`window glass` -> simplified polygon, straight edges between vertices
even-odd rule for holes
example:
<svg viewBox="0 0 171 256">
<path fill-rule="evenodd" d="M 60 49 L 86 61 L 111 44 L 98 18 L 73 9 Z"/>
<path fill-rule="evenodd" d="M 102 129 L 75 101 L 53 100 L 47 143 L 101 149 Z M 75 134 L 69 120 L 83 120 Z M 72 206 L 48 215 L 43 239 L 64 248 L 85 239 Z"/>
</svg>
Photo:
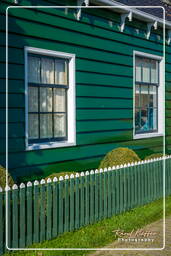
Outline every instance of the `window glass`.
<svg viewBox="0 0 171 256">
<path fill-rule="evenodd" d="M 28 59 L 28 79 L 29 83 L 40 83 L 40 58 L 36 57 L 29 56 Z"/>
<path fill-rule="evenodd" d="M 30 140 L 34 142 L 33 140 L 45 141 L 50 139 L 57 140 L 62 140 L 66 139 L 67 133 L 66 134 L 67 107 L 66 102 L 68 86 L 68 61 L 64 59 L 57 59 L 52 57 L 38 56 L 39 55 L 33 56 L 33 54 L 28 57 L 29 76 L 28 91 L 28 113 L 29 117 L 28 134 Z"/>
<path fill-rule="evenodd" d="M 54 59 L 48 58 L 41 58 L 41 83 L 46 84 L 54 84 Z"/>
<path fill-rule="evenodd" d="M 139 77 L 141 72 L 142 76 L 142 81 L 137 81 L 136 79 L 135 90 L 135 132 L 138 133 L 144 133 L 156 131 L 158 128 L 158 118 L 157 120 L 158 112 L 158 78 L 158 70 L 159 66 L 158 61 L 146 58 L 137 57 L 136 59 L 136 63 L 135 72 L 138 72 Z M 137 70 L 137 66 L 138 64 L 138 68 Z"/>
<path fill-rule="evenodd" d="M 39 136 L 39 132 L 38 119 L 38 115 L 36 114 L 29 114 L 28 119 L 28 134 L 29 138 L 33 139 L 37 139 Z"/>
<path fill-rule="evenodd" d="M 61 84 L 66 85 L 67 83 L 67 61 L 59 60 L 55 60 L 55 83 L 57 84 Z"/>
<path fill-rule="evenodd" d="M 66 110 L 66 90 L 62 88 L 54 88 L 54 112 L 65 112 Z"/>
<path fill-rule="evenodd" d="M 29 112 L 38 112 L 38 88 L 34 87 L 29 87 L 28 94 L 28 100 L 29 108 Z"/>
<path fill-rule="evenodd" d="M 150 82 L 150 67 L 151 63 L 150 65 L 150 60 L 146 59 L 143 59 L 142 66 L 142 72 L 143 80 L 141 81 L 148 83 Z"/>
<path fill-rule="evenodd" d="M 52 114 L 40 114 L 40 138 L 51 138 L 53 137 L 52 130 Z"/>
<path fill-rule="evenodd" d="M 141 58 L 136 58 L 135 63 L 135 67 L 136 81 L 141 81 L 141 65 L 142 63 Z"/>
<path fill-rule="evenodd" d="M 52 112 L 52 88 L 45 88 L 41 87 L 40 90 L 40 112 Z"/>
</svg>

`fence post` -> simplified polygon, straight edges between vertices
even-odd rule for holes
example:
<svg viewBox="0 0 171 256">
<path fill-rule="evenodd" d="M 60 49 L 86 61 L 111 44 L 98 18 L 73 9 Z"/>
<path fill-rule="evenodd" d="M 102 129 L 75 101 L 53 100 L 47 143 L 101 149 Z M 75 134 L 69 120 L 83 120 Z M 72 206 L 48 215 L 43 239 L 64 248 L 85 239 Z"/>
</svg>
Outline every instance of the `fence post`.
<svg viewBox="0 0 171 256">
<path fill-rule="evenodd" d="M 33 241 L 32 227 L 33 219 L 32 220 L 33 212 L 32 206 L 33 202 L 32 189 L 32 184 L 33 183 L 29 182 L 27 184 L 27 193 L 26 191 L 27 199 L 27 237 L 26 241 L 27 245 L 31 245 Z"/>
<path fill-rule="evenodd" d="M 46 237 L 48 241 L 49 240 L 52 238 L 52 186 L 51 182 L 52 182 L 51 178 L 48 178 L 47 181 L 47 233 Z"/>
<path fill-rule="evenodd" d="M 74 230 L 74 207 L 75 203 L 74 196 L 74 174 L 71 174 L 70 177 L 70 231 Z"/>
<path fill-rule="evenodd" d="M 38 187 L 39 183 L 36 179 L 34 182 L 34 204 L 33 202 L 34 208 L 34 243 L 38 243 L 39 241 L 39 185 Z"/>
<path fill-rule="evenodd" d="M 25 184 L 23 183 L 20 184 L 20 189 L 19 193 L 20 197 L 20 248 L 24 248 L 26 244 L 26 238 L 25 240 L 26 232 L 25 234 L 26 230 L 26 226 L 25 205 Z"/>
<path fill-rule="evenodd" d="M 12 192 L 12 223 L 13 229 L 12 227 L 13 232 L 13 236 L 12 245 L 13 248 L 18 248 L 18 220 L 18 187 L 15 183 L 12 188 L 13 189 Z"/>
<path fill-rule="evenodd" d="M 80 198 L 79 193 L 79 179 L 80 181 L 79 177 L 79 173 L 76 173 L 75 188 L 75 227 L 77 230 L 80 226 L 80 200 L 79 196 Z"/>
<path fill-rule="evenodd" d="M 58 184 L 57 180 L 58 181 L 57 177 L 54 177 L 53 180 L 53 237 L 56 237 L 58 232 Z"/>
<path fill-rule="evenodd" d="M 59 229 L 58 233 L 61 234 L 63 233 L 64 229 L 64 225 L 63 210 L 63 178 L 61 175 L 59 178 L 59 214 L 58 225 Z"/>
<path fill-rule="evenodd" d="M 47 206 L 46 202 L 47 202 L 45 190 L 45 181 L 43 178 L 40 182 L 40 242 L 44 241 L 46 238 L 45 226 L 46 226 L 45 222 L 45 218 L 46 214 L 45 213 L 47 210 Z"/>
</svg>

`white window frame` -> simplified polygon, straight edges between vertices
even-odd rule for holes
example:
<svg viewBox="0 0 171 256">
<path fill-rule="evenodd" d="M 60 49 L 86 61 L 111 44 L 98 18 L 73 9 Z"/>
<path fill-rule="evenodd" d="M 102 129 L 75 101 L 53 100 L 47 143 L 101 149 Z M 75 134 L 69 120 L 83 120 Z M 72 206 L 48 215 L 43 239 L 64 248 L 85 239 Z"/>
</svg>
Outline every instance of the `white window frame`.
<svg viewBox="0 0 171 256">
<path fill-rule="evenodd" d="M 165 83 L 164 64 L 164 58 L 160 56 L 138 51 L 133 51 L 133 139 L 139 139 L 156 137 L 165 135 L 164 134 L 164 121 L 165 121 L 164 117 L 165 101 L 164 97 L 165 93 L 164 94 L 165 87 Z M 149 133 L 137 134 L 135 132 L 135 57 L 138 56 L 154 59 L 152 60 L 158 60 L 159 62 L 159 78 L 158 97 L 158 131 L 153 133 Z"/>
<path fill-rule="evenodd" d="M 76 145 L 76 116 L 75 89 L 75 54 L 66 53 L 62 52 L 55 51 L 43 49 L 30 47 L 26 47 L 24 48 L 25 60 L 25 138 L 26 150 L 35 150 L 53 148 L 65 147 L 72 146 Z M 69 106 L 67 110 L 67 129 L 68 137 L 66 141 L 45 142 L 41 143 L 37 143 L 29 144 L 28 141 L 28 79 L 27 81 L 28 73 L 28 55 L 29 53 L 33 53 L 41 55 L 58 57 L 68 59 L 69 61 L 69 86 L 67 100 L 67 105 Z"/>
</svg>

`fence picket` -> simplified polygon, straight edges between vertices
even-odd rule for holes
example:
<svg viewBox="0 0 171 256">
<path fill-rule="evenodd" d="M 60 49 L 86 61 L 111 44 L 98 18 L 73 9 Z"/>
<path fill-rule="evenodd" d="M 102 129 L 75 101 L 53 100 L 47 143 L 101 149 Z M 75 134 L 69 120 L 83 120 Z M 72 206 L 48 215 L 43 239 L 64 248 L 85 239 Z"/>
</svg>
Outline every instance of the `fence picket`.
<svg viewBox="0 0 171 256">
<path fill-rule="evenodd" d="M 95 170 L 95 220 L 96 222 L 99 218 L 99 177 L 98 170 Z"/>
<path fill-rule="evenodd" d="M 85 207 L 86 205 L 85 209 L 86 207 L 85 212 L 85 223 L 86 225 L 89 224 L 90 220 L 90 175 L 88 171 L 84 174 L 86 174 L 85 179 Z"/>
<path fill-rule="evenodd" d="M 13 189 L 12 192 L 12 231 L 13 229 L 12 236 L 12 247 L 14 248 L 18 248 L 19 245 L 18 240 L 18 218 L 19 220 L 18 215 L 18 187 L 15 183 L 12 188 Z"/>
<path fill-rule="evenodd" d="M 26 243 L 27 245 L 31 245 L 33 241 L 32 228 L 33 218 L 32 220 L 33 212 L 32 205 L 33 201 L 32 188 L 32 184 L 33 183 L 29 182 L 27 184 L 27 189 L 26 194 L 27 198 L 26 202 L 27 208 L 27 219 L 26 223 L 27 229 L 27 236 Z"/>
<path fill-rule="evenodd" d="M 43 178 L 40 183 L 41 184 L 40 189 L 40 242 L 44 241 L 46 238 L 46 227 L 45 218 L 46 214 L 45 213 L 47 209 L 46 208 L 46 204 L 47 200 L 46 197 L 46 193 L 45 189 L 46 189 L 45 185 L 45 181 Z"/>
<path fill-rule="evenodd" d="M 111 217 L 112 213 L 111 212 L 111 197 L 112 199 L 111 195 L 112 191 L 111 185 L 112 175 L 111 176 L 112 173 L 111 168 L 108 168 L 108 217 Z"/>
<path fill-rule="evenodd" d="M 104 216 L 102 217 L 106 218 L 107 216 L 107 180 L 108 176 L 107 173 L 107 169 L 104 169 L 103 182 L 104 189 L 103 190 L 104 196 L 103 194 L 104 202 Z"/>
<path fill-rule="evenodd" d="M 20 216 L 19 214 L 20 218 L 20 227 L 19 225 L 20 229 L 20 233 L 19 231 L 20 235 L 19 246 L 20 248 L 24 248 L 26 244 L 25 241 L 26 224 L 25 213 L 25 185 L 24 183 L 21 183 L 20 186 L 19 194 L 20 198 L 19 197 L 20 202 L 19 207 L 20 205 Z"/>
<path fill-rule="evenodd" d="M 6 186 L 6 189 L 7 193 L 5 194 L 7 197 L 7 201 L 8 205 L 7 210 L 7 222 L 8 234 L 6 243 L 8 248 L 11 248 L 12 244 L 11 243 L 12 238 L 11 233 L 12 228 L 11 225 L 11 216 L 12 218 L 11 213 L 11 190 L 9 186 Z M 4 208 L 4 215 L 5 213 L 5 200 L 2 206 L 0 202 L 0 208 L 1 206 L 3 210 Z M 4 221 L 3 225 L 5 225 L 5 220 L 4 218 Z M 3 227 L 3 226 L 0 225 L 0 227 Z M 5 226 L 4 227 L 5 228 Z"/>
<path fill-rule="evenodd" d="M 74 212 L 75 214 L 74 210 L 74 206 L 75 202 L 74 197 L 74 186 L 75 188 L 74 184 L 75 185 L 74 183 L 75 179 L 74 181 L 74 176 L 75 175 L 71 174 L 70 179 L 70 231 L 73 231 L 75 226 L 74 219 Z"/>
<path fill-rule="evenodd" d="M 64 229 L 64 225 L 63 212 L 63 178 L 61 175 L 59 178 L 59 206 L 58 208 L 59 212 L 58 227 L 59 227 L 58 232 L 60 234 L 62 234 Z"/>
<path fill-rule="evenodd" d="M 0 225 L 1 229 L 0 236 L 0 254 L 3 254 L 4 252 L 4 242 L 5 242 L 3 238 L 4 238 L 3 234 L 4 235 L 2 231 L 5 230 L 5 223 L 3 214 L 5 211 L 4 212 L 5 208 L 4 195 L 4 193 L 1 187 L 0 188 Z"/>
<path fill-rule="evenodd" d="M 38 243 L 39 241 L 39 185 L 38 187 L 39 183 L 40 182 L 36 181 L 34 183 L 34 204 L 33 202 L 34 216 L 33 220 L 34 222 L 34 229 L 33 227 L 34 233 L 34 243 Z"/>
<path fill-rule="evenodd" d="M 102 219 L 103 217 L 103 199 L 104 195 L 103 190 L 103 171 L 104 170 L 100 169 L 99 174 L 99 219 Z"/>
<path fill-rule="evenodd" d="M 53 182 L 53 229 L 52 234 L 53 232 L 53 237 L 56 237 L 58 233 L 58 184 L 57 179 L 58 178 L 54 177 Z"/>
<path fill-rule="evenodd" d="M 84 199 L 85 201 L 84 196 L 84 172 L 81 172 L 80 181 L 80 225 L 83 226 L 84 224 L 84 214 L 85 216 L 84 211 L 84 204 L 85 202 Z"/>
<path fill-rule="evenodd" d="M 80 178 L 79 180 L 79 175 L 77 172 L 76 176 L 75 185 L 75 229 L 78 229 L 80 226 L 80 202 L 79 195 L 80 197 L 79 190 L 79 186 Z"/>
<path fill-rule="evenodd" d="M 71 209 L 71 203 L 70 206 L 69 206 L 69 180 L 68 182 L 69 177 L 67 174 L 65 177 L 65 184 L 64 182 L 65 189 L 64 187 L 65 191 L 65 218 L 63 219 L 65 219 L 64 223 L 65 221 L 64 230 L 65 232 L 69 231 L 69 211 L 70 213 L 69 208 L 70 207 L 70 211 Z M 70 195 L 71 193 L 71 187 L 70 189 Z"/>
<path fill-rule="evenodd" d="M 94 209 L 95 211 L 95 207 L 94 203 L 95 205 L 94 198 L 95 194 L 94 183 L 94 171 L 91 171 L 90 174 L 90 223 L 93 223 L 94 221 L 95 213 Z"/>
</svg>

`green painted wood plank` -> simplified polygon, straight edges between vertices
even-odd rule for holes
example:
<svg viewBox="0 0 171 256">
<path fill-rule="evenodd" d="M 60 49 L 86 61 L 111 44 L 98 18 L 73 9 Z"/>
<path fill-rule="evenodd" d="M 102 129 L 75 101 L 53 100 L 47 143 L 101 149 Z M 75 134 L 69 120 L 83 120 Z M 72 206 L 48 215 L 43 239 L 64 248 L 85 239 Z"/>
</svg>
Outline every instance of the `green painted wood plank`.
<svg viewBox="0 0 171 256">
<path fill-rule="evenodd" d="M 84 172 L 81 172 L 80 181 L 80 226 L 83 226 L 85 222 L 85 218 L 84 205 L 85 201 L 84 194 Z"/>
<path fill-rule="evenodd" d="M 70 219 L 69 217 L 70 221 L 70 231 L 73 231 L 75 226 L 74 217 L 75 217 L 75 213 L 74 209 L 75 201 L 74 197 L 75 181 L 74 176 L 75 175 L 71 174 L 70 179 Z M 85 201 L 84 202 L 85 204 Z"/>
<path fill-rule="evenodd" d="M 99 218 L 99 172 L 96 168 L 95 173 L 95 187 L 94 185 L 95 193 L 95 220 L 96 222 Z"/>
<path fill-rule="evenodd" d="M 100 169 L 99 172 L 99 219 L 102 219 L 103 217 L 104 206 L 103 202 L 104 194 L 103 188 L 104 190 L 103 181 L 103 169 Z"/>
<path fill-rule="evenodd" d="M 32 244 L 33 240 L 33 231 L 32 227 L 33 223 L 33 205 L 32 201 L 33 199 L 32 184 L 33 183 L 29 182 L 27 184 L 27 189 L 26 194 L 27 198 L 26 201 L 27 209 L 26 207 L 27 211 L 27 224 L 26 222 L 27 227 L 26 231 L 27 237 L 26 242 L 27 246 Z"/>
<path fill-rule="evenodd" d="M 91 224 L 94 223 L 95 219 L 95 175 L 93 170 L 91 170 L 90 173 L 90 222 Z"/>
<path fill-rule="evenodd" d="M 58 202 L 59 204 L 58 199 L 59 199 L 58 196 L 58 187 L 59 185 L 57 181 L 57 180 L 56 176 L 53 180 L 53 229 L 52 231 L 53 237 L 56 237 L 58 233 Z"/>
<path fill-rule="evenodd" d="M 80 178 L 79 180 L 79 175 L 77 172 L 76 176 L 75 185 L 75 229 L 78 229 L 80 226 L 80 201 L 79 188 L 79 184 Z"/>
<path fill-rule="evenodd" d="M 106 218 L 107 216 L 108 205 L 107 202 L 107 185 L 108 179 L 107 170 L 105 167 L 104 172 L 103 183 L 104 189 L 103 187 L 104 199 L 104 213 L 103 217 Z"/>
<path fill-rule="evenodd" d="M 39 183 L 40 182 L 36 181 L 34 183 L 34 194 L 33 209 L 34 214 L 33 215 L 33 221 L 34 225 L 33 230 L 34 233 L 33 238 L 34 243 L 38 243 L 39 241 L 39 213 L 40 215 L 39 206 L 39 195 L 40 197 L 39 192 Z"/>
<path fill-rule="evenodd" d="M 112 215 L 112 211 L 111 208 L 112 210 L 112 205 L 110 204 L 112 204 L 111 200 L 112 202 L 112 194 L 111 196 L 112 192 L 111 180 L 112 178 L 112 173 L 111 168 L 109 172 L 109 168 L 107 173 L 108 175 L 108 185 L 107 183 L 108 187 L 107 189 L 108 193 L 108 199 L 107 197 L 108 203 L 107 201 L 108 207 L 108 217 L 111 217 Z"/>
<path fill-rule="evenodd" d="M 87 226 L 90 222 L 90 174 L 88 170 L 85 174 L 86 175 L 85 178 L 85 223 Z"/>
<path fill-rule="evenodd" d="M 26 206 L 25 201 L 26 197 L 26 193 L 25 184 L 23 183 L 20 184 L 19 195 L 19 203 L 20 201 L 19 208 L 19 236 L 20 234 L 19 241 L 19 246 L 20 248 L 24 248 L 26 244 L 25 234 L 26 232 L 26 210 L 25 212 Z"/>
<path fill-rule="evenodd" d="M 3 213 L 4 215 L 4 192 L 2 191 L 2 187 L 0 190 L 0 225 L 2 230 L 6 229 L 5 228 L 5 223 Z M 4 245 L 3 232 L 0 232 L 0 254 L 3 254 L 4 252 Z"/>
<path fill-rule="evenodd" d="M 14 248 L 18 248 L 19 244 L 19 239 L 18 234 L 19 236 L 18 231 L 19 233 L 18 226 L 18 222 L 19 218 L 18 213 L 18 186 L 16 185 L 13 186 L 12 195 L 12 247 Z"/>
<path fill-rule="evenodd" d="M 46 239 L 49 240 L 52 238 L 52 187 L 51 180 L 49 177 L 47 180 L 47 219 L 46 234 Z"/>
<path fill-rule="evenodd" d="M 58 225 L 58 233 L 61 234 L 62 234 L 64 230 L 64 226 L 63 211 L 63 191 L 64 183 L 63 178 L 64 177 L 60 176 L 59 181 L 59 204 L 58 208 L 59 212 L 58 216 L 59 214 Z"/>
<path fill-rule="evenodd" d="M 64 206 L 65 211 L 64 224 L 65 224 L 64 226 L 64 230 L 65 232 L 69 231 L 69 215 L 71 208 L 71 204 L 70 206 L 70 210 L 69 207 L 69 192 L 71 195 L 71 188 L 69 188 L 69 180 L 68 182 L 69 176 L 67 175 L 65 176 L 64 187 L 65 187 L 64 190 L 64 196 L 65 208 Z"/>
<path fill-rule="evenodd" d="M 40 182 L 41 186 L 40 184 L 40 242 L 44 241 L 46 238 L 46 218 L 47 212 L 46 214 L 47 209 L 45 208 L 47 208 L 47 204 L 46 189 L 45 181 L 43 178 Z"/>
</svg>

